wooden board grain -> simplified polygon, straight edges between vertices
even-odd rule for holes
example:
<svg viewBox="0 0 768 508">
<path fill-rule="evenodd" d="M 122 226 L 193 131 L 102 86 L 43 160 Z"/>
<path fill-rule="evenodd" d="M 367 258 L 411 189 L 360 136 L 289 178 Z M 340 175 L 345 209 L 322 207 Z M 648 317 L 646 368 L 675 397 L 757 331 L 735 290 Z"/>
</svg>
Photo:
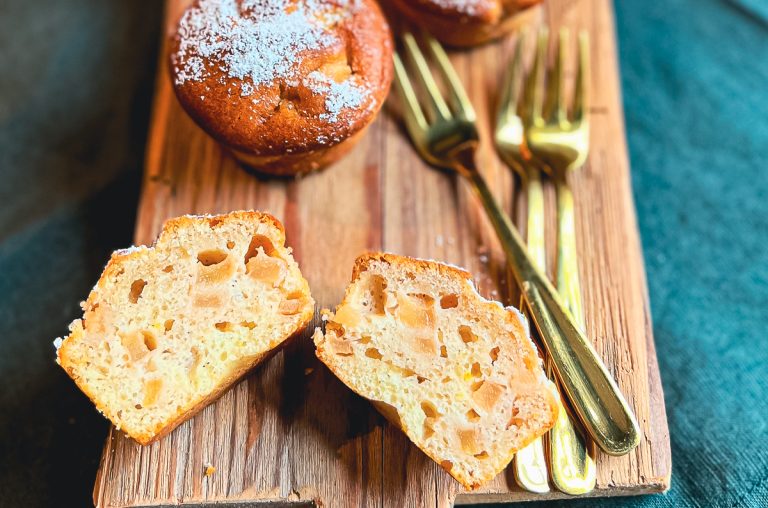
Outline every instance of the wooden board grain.
<svg viewBox="0 0 768 508">
<path fill-rule="evenodd" d="M 371 408 L 338 381 L 315 359 L 309 331 L 208 407 L 159 442 L 143 448 L 113 429 L 108 436 L 95 486 L 94 503 L 102 507 L 221 503 L 246 506 L 269 502 L 326 506 L 449 506 L 453 504 L 566 497 L 554 492 L 543 496 L 520 491 L 508 470 L 478 492 L 468 493 Z M 396 100 L 391 101 L 350 156 L 323 172 L 288 181 L 260 179 L 245 172 L 183 113 L 173 96 L 163 54 L 160 59 L 155 102 L 148 144 L 145 178 L 136 231 L 136 243 L 151 243 L 166 218 L 188 213 L 257 209 L 271 212 L 285 223 L 289 243 L 308 280 L 319 308 L 337 305 L 349 280 L 353 259 L 364 250 L 380 249 L 446 261 L 469 268 L 483 294 L 513 304 L 517 298 L 499 245 L 470 189 L 454 177 L 429 168 L 418 158 L 398 125 Z M 588 334 L 634 410 L 644 437 L 638 448 L 622 458 L 599 454 L 596 496 L 659 492 L 668 488 L 671 464 L 668 430 L 652 334 L 644 270 L 632 199 L 622 113 L 612 9 L 610 0 L 550 0 L 532 16 L 535 23 L 589 30 L 592 38 L 592 136 L 590 157 L 585 167 L 571 177 L 576 199 L 578 246 Z M 510 39 L 451 56 L 477 109 L 483 142 L 479 157 L 480 166 L 504 206 L 521 224 L 523 204 L 510 171 L 500 163 L 488 141 L 501 71 L 515 39 Z M 167 0 L 168 31 L 188 0 Z M 553 188 L 546 188 L 549 211 L 555 209 Z M 548 241 L 554 240 L 553 213 L 549 213 Z M 205 464 L 212 464 L 217 472 L 205 477 Z"/>
</svg>

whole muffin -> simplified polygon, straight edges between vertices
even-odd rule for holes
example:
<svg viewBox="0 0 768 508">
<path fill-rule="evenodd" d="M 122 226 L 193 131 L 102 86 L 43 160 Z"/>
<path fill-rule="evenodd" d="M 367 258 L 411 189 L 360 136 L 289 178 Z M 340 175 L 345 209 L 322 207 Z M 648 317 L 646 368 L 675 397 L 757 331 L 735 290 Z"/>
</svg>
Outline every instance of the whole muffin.
<svg viewBox="0 0 768 508">
<path fill-rule="evenodd" d="M 482 44 L 507 33 L 525 22 L 524 10 L 540 2 L 542 0 L 394 0 L 394 4 L 410 19 L 424 27 L 443 43 L 454 46 L 465 47 Z"/>
<path fill-rule="evenodd" d="M 336 160 L 350 149 L 379 111 L 388 93 L 392 77 L 392 36 L 383 15 L 374 0 L 197 0 L 181 17 L 171 47 L 171 74 L 176 95 L 184 109 L 207 133 L 231 150 L 237 158 L 258 171 L 275 174 L 290 175 L 318 169 Z"/>
</svg>

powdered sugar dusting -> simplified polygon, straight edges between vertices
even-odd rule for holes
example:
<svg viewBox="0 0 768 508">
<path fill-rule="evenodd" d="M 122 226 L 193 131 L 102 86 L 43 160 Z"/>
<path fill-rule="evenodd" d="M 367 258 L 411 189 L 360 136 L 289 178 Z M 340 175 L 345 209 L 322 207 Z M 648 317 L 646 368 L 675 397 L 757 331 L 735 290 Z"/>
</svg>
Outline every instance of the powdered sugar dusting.
<svg viewBox="0 0 768 508">
<path fill-rule="evenodd" d="M 473 15 L 477 15 L 489 7 L 483 4 L 491 3 L 486 0 L 431 0 L 434 4 L 445 9 L 451 9 L 464 14 Z"/>
<path fill-rule="evenodd" d="M 317 93 L 326 94 L 325 107 L 327 112 L 320 115 L 320 119 L 328 121 L 336 121 L 339 113 L 346 108 L 355 108 L 360 106 L 365 100 L 367 93 L 365 88 L 359 86 L 351 79 L 338 83 L 321 72 L 316 71 L 308 74 L 305 84 L 312 90 Z"/>
<path fill-rule="evenodd" d="M 295 64 L 303 52 L 328 48 L 338 43 L 338 38 L 325 27 L 341 22 L 357 4 L 355 0 L 329 2 L 321 0 L 299 0 L 295 2 L 284 0 L 200 0 L 196 6 L 187 10 L 180 21 L 178 30 L 179 48 L 174 56 L 175 84 L 180 85 L 188 81 L 202 81 L 211 76 L 211 70 L 222 71 L 226 77 L 240 80 L 238 93 L 242 96 L 251 96 L 257 87 L 279 81 L 291 83 L 301 81 L 315 93 L 325 96 L 326 113 L 319 116 L 324 120 L 335 121 L 342 110 L 362 106 L 367 96 L 367 90 L 352 77 L 340 83 L 317 71 L 302 79 Z"/>
</svg>

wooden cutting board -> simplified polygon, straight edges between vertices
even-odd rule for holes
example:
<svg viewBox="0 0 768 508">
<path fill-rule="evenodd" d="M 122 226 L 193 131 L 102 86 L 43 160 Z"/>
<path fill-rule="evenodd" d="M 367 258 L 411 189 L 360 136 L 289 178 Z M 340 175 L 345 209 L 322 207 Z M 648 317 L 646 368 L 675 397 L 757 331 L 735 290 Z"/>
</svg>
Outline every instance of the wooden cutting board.
<svg viewBox="0 0 768 508">
<path fill-rule="evenodd" d="M 158 442 L 143 448 L 113 428 L 108 437 L 96 481 L 93 501 L 99 507 L 231 502 L 231 506 L 253 506 L 271 502 L 325 506 L 449 506 L 453 504 L 561 498 L 563 494 L 536 495 L 517 489 L 510 469 L 477 492 L 469 493 L 384 420 L 366 401 L 355 395 L 317 362 L 309 336 L 313 325 L 305 334 L 185 424 Z M 290 244 L 320 308 L 340 303 L 355 257 L 365 250 L 382 250 L 451 262 L 471 270 L 483 295 L 516 304 L 516 291 L 506 270 L 503 254 L 479 205 L 464 182 L 428 167 L 415 154 L 398 123 L 396 101 L 391 99 L 362 141 L 347 158 L 325 171 L 289 181 L 261 179 L 248 174 L 196 126 L 179 107 L 170 85 L 164 47 L 161 55 L 147 152 L 146 171 L 135 237 L 137 244 L 151 243 L 165 219 L 181 214 L 256 209 L 270 212 L 284 222 Z M 612 8 L 610 0 L 552 0 L 529 14 L 530 23 L 590 30 L 592 45 L 592 136 L 590 157 L 585 167 L 572 177 L 576 201 L 578 244 L 588 334 L 634 410 L 644 437 L 638 448 L 622 458 L 598 454 L 597 496 L 640 494 L 665 491 L 669 486 L 671 465 L 669 435 L 652 332 L 645 276 L 632 199 L 620 93 Z M 518 195 L 513 175 L 496 157 L 489 142 L 501 72 L 515 41 L 511 39 L 451 56 L 478 112 L 483 144 L 478 163 L 506 209 L 522 224 L 524 198 Z M 167 0 L 168 33 L 189 0 Z M 549 212 L 548 241 L 554 245 L 554 215 Z M 554 210 L 554 189 L 547 187 L 548 210 Z M 217 468 L 209 477 L 204 474 L 207 463 Z"/>
</svg>

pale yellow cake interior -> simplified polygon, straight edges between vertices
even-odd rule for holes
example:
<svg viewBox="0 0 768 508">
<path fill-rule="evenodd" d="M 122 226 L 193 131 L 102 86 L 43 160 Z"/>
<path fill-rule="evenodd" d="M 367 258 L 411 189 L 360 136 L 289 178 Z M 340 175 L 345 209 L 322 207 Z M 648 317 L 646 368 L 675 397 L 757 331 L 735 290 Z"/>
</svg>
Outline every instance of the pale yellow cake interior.
<svg viewBox="0 0 768 508">
<path fill-rule="evenodd" d="M 62 342 L 58 360 L 109 419 L 141 442 L 147 441 L 228 384 L 310 320 L 315 306 L 306 283 L 284 242 L 283 232 L 268 220 L 259 220 L 259 215 L 245 213 L 231 217 L 218 219 L 183 217 L 168 227 L 153 248 L 141 248 L 116 253 L 84 306 L 85 316 L 71 325 L 71 335 Z"/>
<path fill-rule="evenodd" d="M 325 334 L 318 330 L 315 334 L 318 356 L 354 391 L 372 400 L 386 416 L 402 427 L 411 440 L 467 487 L 474 487 L 491 479 L 509 463 L 514 452 L 550 428 L 557 412 L 551 383 L 546 380 L 536 349 L 527 335 L 527 326 L 519 312 L 481 298 L 468 278 L 456 269 L 388 255 L 366 261 L 364 269 L 348 288 L 343 303 L 327 319 Z"/>
</svg>

